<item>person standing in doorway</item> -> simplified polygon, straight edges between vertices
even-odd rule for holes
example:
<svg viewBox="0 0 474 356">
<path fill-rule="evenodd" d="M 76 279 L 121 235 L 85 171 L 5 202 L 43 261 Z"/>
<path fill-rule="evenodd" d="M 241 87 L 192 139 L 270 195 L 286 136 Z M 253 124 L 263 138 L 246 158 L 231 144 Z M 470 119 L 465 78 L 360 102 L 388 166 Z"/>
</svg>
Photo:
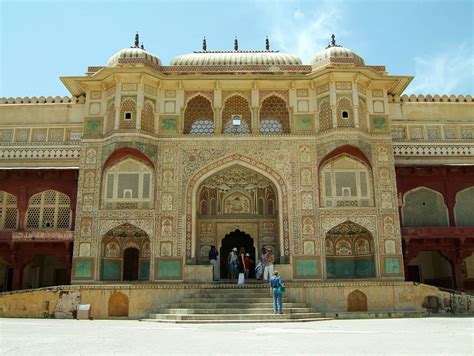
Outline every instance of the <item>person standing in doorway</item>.
<svg viewBox="0 0 474 356">
<path fill-rule="evenodd" d="M 237 261 L 238 257 L 237 253 L 237 249 L 238 248 L 234 247 L 228 256 L 228 263 L 230 275 L 230 277 L 232 280 L 236 278 L 237 272 Z"/>
<path fill-rule="evenodd" d="M 264 270 L 264 257 L 266 254 L 267 250 L 263 247 L 261 250 L 261 253 L 259 261 L 255 269 L 256 273 L 257 280 L 261 280 L 263 276 Z"/>
<path fill-rule="evenodd" d="M 273 304 L 274 314 L 283 314 L 282 309 L 282 292 L 281 288 L 285 286 L 284 285 L 278 271 L 274 271 L 272 277 L 270 281 L 270 289 L 272 294 L 273 300 Z"/>
<path fill-rule="evenodd" d="M 219 271 L 217 258 L 219 254 L 215 246 L 211 246 L 211 248 L 209 252 L 209 261 L 210 263 L 213 267 L 213 279 L 214 281 L 218 281 L 220 278 L 220 271 Z"/>
<path fill-rule="evenodd" d="M 271 249 L 267 249 L 267 253 L 264 256 L 264 273 L 263 278 L 264 276 L 264 281 L 269 281 L 273 274 L 273 270 L 274 268 L 273 264 L 274 262 L 274 258 L 273 253 Z"/>
<path fill-rule="evenodd" d="M 244 259 L 244 270 L 245 278 L 247 279 L 249 278 L 249 274 L 251 267 L 253 263 L 253 261 L 251 258 L 249 253 L 246 253 Z"/>
</svg>

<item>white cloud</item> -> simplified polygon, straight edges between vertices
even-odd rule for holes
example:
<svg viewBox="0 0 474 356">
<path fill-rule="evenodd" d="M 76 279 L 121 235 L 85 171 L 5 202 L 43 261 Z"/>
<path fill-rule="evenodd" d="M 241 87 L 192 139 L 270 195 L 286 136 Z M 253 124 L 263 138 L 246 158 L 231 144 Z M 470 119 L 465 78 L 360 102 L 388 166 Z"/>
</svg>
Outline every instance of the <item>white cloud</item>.
<svg viewBox="0 0 474 356">
<path fill-rule="evenodd" d="M 313 55 L 326 47 L 330 41 L 331 34 L 334 33 L 338 36 L 346 33 L 342 25 L 342 4 L 336 1 L 329 1 L 317 2 L 315 6 L 310 2 L 304 2 L 300 4 L 310 7 L 302 9 L 298 1 L 284 2 L 274 1 L 266 2 L 265 10 L 268 14 L 265 16 L 270 22 L 269 26 L 270 30 L 269 36 L 272 43 L 272 48 L 298 55 L 302 59 L 303 63 L 309 63 Z"/>
<path fill-rule="evenodd" d="M 415 79 L 405 92 L 408 94 L 448 94 L 468 94 L 472 95 L 473 91 L 474 75 L 473 71 L 474 65 L 474 55 L 471 49 L 465 44 L 461 44 L 456 48 L 438 53 L 431 56 L 415 57 Z M 460 90 L 466 90 L 467 87 L 468 92 L 460 92 Z"/>
<path fill-rule="evenodd" d="M 293 17 L 296 19 L 302 19 L 304 17 L 304 13 L 299 9 L 298 9 L 293 13 Z"/>
</svg>

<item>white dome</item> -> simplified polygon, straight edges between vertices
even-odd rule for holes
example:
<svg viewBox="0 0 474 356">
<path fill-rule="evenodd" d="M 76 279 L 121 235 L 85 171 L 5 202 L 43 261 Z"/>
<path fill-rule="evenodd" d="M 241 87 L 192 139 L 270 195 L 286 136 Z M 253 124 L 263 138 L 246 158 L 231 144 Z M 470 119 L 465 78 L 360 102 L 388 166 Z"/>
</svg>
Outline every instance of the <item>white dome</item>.
<svg viewBox="0 0 474 356">
<path fill-rule="evenodd" d="M 203 51 L 178 56 L 172 59 L 170 66 L 211 66 L 234 65 L 302 65 L 301 59 L 294 55 L 286 53 L 282 53 L 275 51 Z"/>
<path fill-rule="evenodd" d="M 116 53 L 110 57 L 107 63 L 109 67 L 117 65 L 120 61 L 120 59 L 127 59 L 126 63 L 133 62 L 131 63 L 149 62 L 157 65 L 161 65 L 161 61 L 159 57 L 141 48 L 132 47 L 134 48 L 125 48 Z"/>
</svg>

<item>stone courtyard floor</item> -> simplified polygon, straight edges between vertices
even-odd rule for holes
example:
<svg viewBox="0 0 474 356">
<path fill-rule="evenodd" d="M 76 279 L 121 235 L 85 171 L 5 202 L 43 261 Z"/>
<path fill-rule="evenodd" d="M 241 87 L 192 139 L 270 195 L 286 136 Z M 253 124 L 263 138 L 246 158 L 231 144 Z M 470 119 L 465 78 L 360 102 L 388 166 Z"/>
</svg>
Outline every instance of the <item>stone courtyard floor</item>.
<svg viewBox="0 0 474 356">
<path fill-rule="evenodd" d="M 192 355 L 203 354 L 234 354 L 255 355 L 278 354 L 288 355 L 299 354 L 362 354 L 366 355 L 395 354 L 415 354 L 474 355 L 474 318 L 419 318 L 415 319 L 335 320 L 301 323 L 181 325 L 122 320 L 96 320 L 90 321 L 39 319 L 0 319 L 0 355 L 121 355 L 178 354 Z"/>
</svg>

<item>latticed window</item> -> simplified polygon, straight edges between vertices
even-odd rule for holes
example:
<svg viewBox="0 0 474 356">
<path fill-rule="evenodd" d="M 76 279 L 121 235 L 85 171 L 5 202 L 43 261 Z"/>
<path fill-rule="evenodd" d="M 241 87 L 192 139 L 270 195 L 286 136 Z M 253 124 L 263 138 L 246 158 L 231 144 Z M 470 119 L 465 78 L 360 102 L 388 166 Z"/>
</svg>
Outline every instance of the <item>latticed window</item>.
<svg viewBox="0 0 474 356">
<path fill-rule="evenodd" d="M 119 124 L 120 129 L 135 129 L 136 127 L 136 103 L 134 99 L 130 98 L 123 98 L 121 105 L 121 109 L 120 126 Z"/>
<path fill-rule="evenodd" d="M 107 118 L 106 128 L 106 132 L 110 132 L 114 130 L 115 120 L 115 105 L 113 101 L 110 101 L 108 105 Z"/>
<path fill-rule="evenodd" d="M 153 196 L 152 192 L 153 182 L 152 172 L 150 168 L 144 164 L 133 159 L 129 158 L 116 164 L 106 171 L 104 182 L 104 200 L 106 208 L 137 208 L 141 207 L 146 208 L 151 207 L 150 204 Z"/>
<path fill-rule="evenodd" d="M 214 126 L 212 121 L 210 120 L 197 120 L 192 123 L 191 129 L 189 133 L 192 134 L 202 134 L 200 135 L 213 134 L 214 132 Z"/>
<path fill-rule="evenodd" d="M 283 129 L 280 120 L 272 119 L 266 119 L 260 121 L 260 132 L 263 134 L 274 134 L 283 133 Z"/>
<path fill-rule="evenodd" d="M 359 99 L 358 116 L 359 114 L 359 126 L 361 129 L 366 131 L 367 129 L 367 108 L 364 100 L 363 99 Z"/>
<path fill-rule="evenodd" d="M 368 168 L 360 162 L 347 156 L 344 156 L 331 161 L 325 165 L 321 172 L 321 196 L 325 207 L 347 206 L 362 207 L 373 206 L 373 202 L 370 173 Z"/>
<path fill-rule="evenodd" d="M 343 97 L 338 100 L 337 111 L 338 128 L 339 127 L 354 127 L 354 121 L 352 105 L 350 99 L 346 98 L 347 97 Z"/>
<path fill-rule="evenodd" d="M 330 129 L 333 127 L 332 116 L 332 111 L 328 99 L 325 99 L 320 102 L 319 107 L 319 113 L 320 131 L 322 131 Z"/>
<path fill-rule="evenodd" d="M 188 100 L 184 114 L 184 134 L 210 134 L 214 133 L 214 114 L 210 100 L 200 95 Z"/>
<path fill-rule="evenodd" d="M 28 206 L 26 228 L 29 229 L 38 229 L 42 230 L 53 229 L 69 229 L 71 225 L 71 218 L 72 216 L 69 197 L 65 194 L 52 190 L 48 190 L 43 192 L 35 194 L 30 198 Z"/>
<path fill-rule="evenodd" d="M 142 111 L 141 122 L 141 129 L 145 131 L 152 132 L 153 134 L 154 130 L 154 105 L 150 100 L 146 100 L 143 107 Z"/>
<path fill-rule="evenodd" d="M 17 200 L 15 196 L 4 191 L 0 191 L 0 230 L 5 230 L 16 229 L 17 227 L 18 212 L 17 205 Z"/>
<path fill-rule="evenodd" d="M 234 95 L 227 99 L 225 103 L 224 108 L 222 112 L 223 133 L 230 133 L 234 134 L 251 133 L 251 120 L 252 114 L 249 106 L 249 102 L 243 97 L 239 95 Z"/>
<path fill-rule="evenodd" d="M 263 100 L 262 105 L 260 111 L 260 132 L 264 134 L 267 133 L 277 133 L 277 132 L 269 130 L 267 131 L 263 130 L 265 125 L 267 128 L 275 128 L 274 121 L 278 122 L 281 129 L 278 133 L 285 133 L 289 133 L 289 112 L 285 101 L 281 98 L 277 96 L 273 95 Z"/>
</svg>

